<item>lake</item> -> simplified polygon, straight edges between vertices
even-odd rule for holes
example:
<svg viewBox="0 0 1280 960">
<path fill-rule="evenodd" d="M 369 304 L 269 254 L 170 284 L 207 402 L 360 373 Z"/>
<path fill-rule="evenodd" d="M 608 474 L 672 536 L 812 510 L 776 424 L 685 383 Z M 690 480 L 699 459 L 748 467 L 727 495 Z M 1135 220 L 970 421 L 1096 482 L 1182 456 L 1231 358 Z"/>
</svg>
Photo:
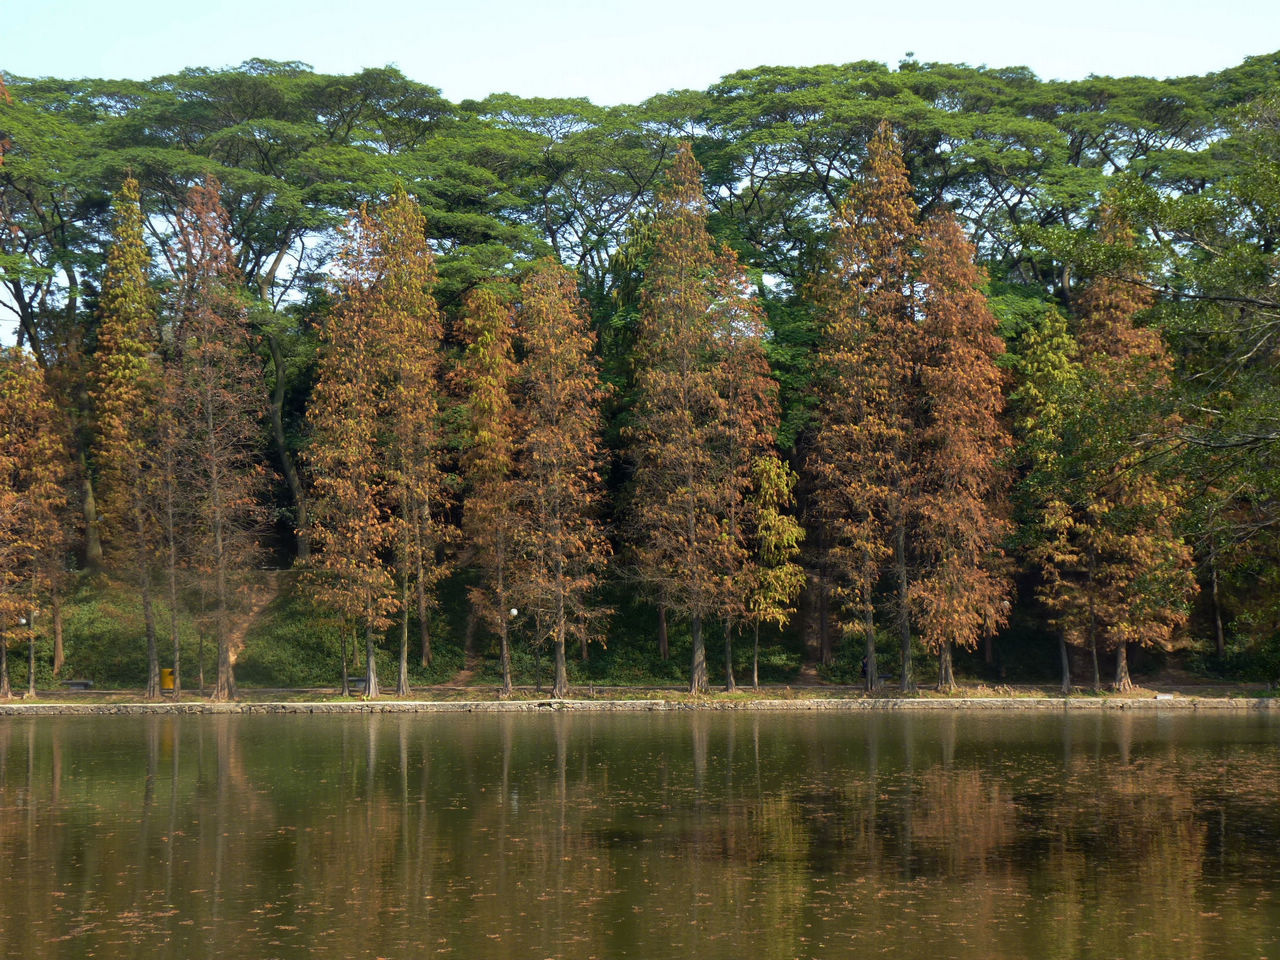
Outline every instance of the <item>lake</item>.
<svg viewBox="0 0 1280 960">
<path fill-rule="evenodd" d="M 562 958 L 997 958 L 1280 958 L 1280 716 L 1110 711 L 1077 715 L 973 712 L 821 714 L 739 713 L 65 717 L 0 719 L 0 955 L 5 957 L 188 958 L 353 957 Z"/>
</svg>

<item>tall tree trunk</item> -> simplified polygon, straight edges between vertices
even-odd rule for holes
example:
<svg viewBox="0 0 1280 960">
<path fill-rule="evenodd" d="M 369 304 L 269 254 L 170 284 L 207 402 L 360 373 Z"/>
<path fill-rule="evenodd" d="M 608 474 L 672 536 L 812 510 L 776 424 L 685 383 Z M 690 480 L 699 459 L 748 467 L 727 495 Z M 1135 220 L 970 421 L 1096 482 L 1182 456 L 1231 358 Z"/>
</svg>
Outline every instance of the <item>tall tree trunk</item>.
<svg viewBox="0 0 1280 960">
<path fill-rule="evenodd" d="M 348 658 L 347 637 L 344 635 L 340 637 L 341 659 L 341 683 L 342 681 L 341 695 L 346 697 L 351 695 L 351 691 L 348 664 Z"/>
<path fill-rule="evenodd" d="M 64 664 L 63 621 L 63 614 L 60 590 L 54 589 L 51 594 L 51 608 L 54 645 L 53 656 L 53 676 L 58 677 Z"/>
<path fill-rule="evenodd" d="M 12 694 L 7 657 L 8 645 L 7 638 L 0 636 L 0 699 L 12 699 Z"/>
<path fill-rule="evenodd" d="M 866 692 L 871 693 L 875 691 L 879 685 L 874 614 L 874 608 L 870 600 L 870 590 L 868 587 L 867 600 L 864 604 L 864 665 L 865 688 Z"/>
<path fill-rule="evenodd" d="M 78 442 L 76 454 L 82 489 L 82 506 L 85 525 L 85 558 L 87 569 L 96 570 L 101 567 L 103 560 L 99 523 L 92 480 L 88 470 L 86 454 L 82 443 Z"/>
<path fill-rule="evenodd" d="M 1097 622 L 1095 602 L 1094 557 L 1090 553 L 1086 569 L 1087 583 L 1089 592 L 1088 605 L 1088 622 L 1087 633 L 1092 662 L 1092 688 L 1096 693 L 1101 687 L 1101 681 L 1097 641 Z"/>
<path fill-rule="evenodd" d="M 143 607 L 145 636 L 147 653 L 147 677 L 145 695 L 146 699 L 154 699 L 160 696 L 158 650 L 151 587 L 151 572 L 146 546 L 146 534 L 142 504 L 135 502 L 134 506 L 135 534 L 137 538 L 136 549 L 136 560 Z"/>
<path fill-rule="evenodd" d="M 752 686 L 755 691 L 759 689 L 758 665 L 759 655 L 759 621 L 754 622 L 754 637 L 752 667 Z"/>
<path fill-rule="evenodd" d="M 952 647 L 950 641 L 946 640 L 942 644 L 939 653 L 939 670 L 938 691 L 950 693 L 955 691 L 956 687 L 953 670 Z"/>
<path fill-rule="evenodd" d="M 372 611 L 365 617 L 364 626 L 366 665 L 366 681 L 365 694 L 368 699 L 376 699 L 379 695 L 375 650 L 374 630 L 372 624 Z"/>
<path fill-rule="evenodd" d="M 726 620 L 723 625 L 724 635 L 725 669 L 725 688 L 727 692 L 735 692 L 737 687 L 733 669 L 732 636 L 732 629 L 730 623 Z"/>
<path fill-rule="evenodd" d="M 147 649 L 148 672 L 145 696 L 149 699 L 154 699 L 160 696 L 158 650 L 150 573 L 144 562 L 141 572 L 141 597 L 143 608 L 145 633 Z"/>
<path fill-rule="evenodd" d="M 28 624 L 28 679 L 27 696 L 33 700 L 36 696 L 36 632 L 34 622 L 34 611 L 29 615 Z"/>
<path fill-rule="evenodd" d="M 532 645 L 534 657 L 535 687 L 536 692 L 540 694 L 542 692 L 541 681 L 541 656 L 544 634 L 543 636 L 541 614 L 535 615 L 535 628 L 534 635 L 537 639 Z"/>
<path fill-rule="evenodd" d="M 403 698 L 410 694 L 407 675 L 409 623 L 410 613 L 408 604 L 409 594 L 408 574 L 407 569 L 402 576 L 401 603 L 402 616 L 401 621 L 397 689 L 396 696 Z"/>
<path fill-rule="evenodd" d="M 430 630 L 423 564 L 420 551 L 418 551 L 416 586 L 418 619 L 419 623 L 421 667 L 430 667 L 432 662 L 432 655 L 430 635 Z"/>
<path fill-rule="evenodd" d="M 694 614 L 691 621 L 692 653 L 690 688 L 690 694 L 702 694 L 707 692 L 708 688 L 707 668 L 701 615 Z"/>
<path fill-rule="evenodd" d="M 1062 675 L 1061 691 L 1064 696 L 1073 693 L 1073 688 L 1069 652 L 1064 631 L 1058 630 L 1058 636 Z"/>
<path fill-rule="evenodd" d="M 1216 559 L 1216 547 L 1211 544 L 1209 557 L 1211 577 L 1211 595 L 1215 624 L 1216 654 L 1220 661 L 1225 657 L 1225 638 L 1219 594 L 1219 580 Z"/>
<path fill-rule="evenodd" d="M 495 573 L 495 598 L 498 606 L 499 616 L 500 661 L 502 684 L 501 691 L 502 697 L 510 697 L 513 691 L 509 633 L 511 616 L 508 604 L 505 581 L 505 560 L 500 558 Z"/>
<path fill-rule="evenodd" d="M 166 573 L 169 614 L 170 640 L 172 651 L 173 702 L 178 702 L 181 697 L 181 656 L 178 623 L 178 599 L 177 576 L 178 562 L 177 473 L 175 443 L 172 424 L 165 413 L 161 418 L 164 428 L 162 436 L 165 541 L 167 549 Z"/>
<path fill-rule="evenodd" d="M 218 665 L 214 699 L 219 701 L 232 700 L 237 696 L 230 653 L 229 588 L 227 577 L 226 547 L 224 539 L 221 485 L 215 472 L 213 480 L 214 523 L 213 528 L 216 565 L 216 623 L 218 647 Z"/>
<path fill-rule="evenodd" d="M 501 692 L 503 697 L 509 697 L 513 692 L 509 635 L 509 624 L 507 616 L 503 616 L 500 623 L 500 660 L 502 681 Z"/>
<path fill-rule="evenodd" d="M 830 612 L 830 592 L 825 562 L 819 577 L 818 593 L 819 635 L 819 661 L 824 666 L 831 666 L 833 662 L 833 645 L 831 635 Z"/>
<path fill-rule="evenodd" d="M 283 426 L 283 406 L 285 390 L 285 363 L 278 339 L 268 332 L 265 336 L 272 357 L 275 379 L 275 384 L 269 407 L 273 440 L 287 485 L 296 510 L 296 526 L 295 530 L 297 558 L 305 562 L 310 556 L 309 522 L 306 495 L 287 444 Z"/>
<path fill-rule="evenodd" d="M 668 660 L 670 655 L 669 646 L 667 618 L 667 608 L 665 603 L 658 603 L 658 645 L 660 657 L 664 662 Z"/>
<path fill-rule="evenodd" d="M 1133 689 L 1133 685 L 1128 668 L 1127 643 L 1122 641 L 1117 644 L 1116 651 L 1116 662 L 1115 689 L 1119 692 L 1126 692 Z"/>
<path fill-rule="evenodd" d="M 905 524 L 900 522 L 896 525 L 894 562 L 898 583 L 898 598 L 896 614 L 899 631 L 901 656 L 901 674 L 900 689 L 904 692 L 910 692 L 915 689 L 911 661 L 911 642 L 908 600 L 909 585 L 907 572 Z"/>
<path fill-rule="evenodd" d="M 566 664 L 565 639 L 566 618 L 562 594 L 559 602 L 554 643 L 555 668 L 552 696 L 557 699 L 565 699 L 568 695 L 567 668 Z"/>
<path fill-rule="evenodd" d="M 181 654 L 178 624 L 176 580 L 176 571 L 172 563 L 168 573 L 169 585 L 170 627 L 170 637 L 172 648 L 172 678 L 173 684 L 172 697 L 174 702 L 178 702 L 181 697 Z"/>
</svg>

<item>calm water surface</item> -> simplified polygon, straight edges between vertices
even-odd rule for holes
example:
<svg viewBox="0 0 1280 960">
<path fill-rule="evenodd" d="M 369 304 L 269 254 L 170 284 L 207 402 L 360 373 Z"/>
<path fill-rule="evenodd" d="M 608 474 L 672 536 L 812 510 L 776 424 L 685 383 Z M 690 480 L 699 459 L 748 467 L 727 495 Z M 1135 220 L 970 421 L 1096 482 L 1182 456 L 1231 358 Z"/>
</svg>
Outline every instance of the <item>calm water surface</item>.
<svg viewBox="0 0 1280 960">
<path fill-rule="evenodd" d="M 192 958 L 346 957 L 569 958 L 1034 958 L 1280 958 L 1280 717 L 1166 715 L 680 715 L 192 717 L 0 719 L 0 955 L 5 957 Z"/>
</svg>

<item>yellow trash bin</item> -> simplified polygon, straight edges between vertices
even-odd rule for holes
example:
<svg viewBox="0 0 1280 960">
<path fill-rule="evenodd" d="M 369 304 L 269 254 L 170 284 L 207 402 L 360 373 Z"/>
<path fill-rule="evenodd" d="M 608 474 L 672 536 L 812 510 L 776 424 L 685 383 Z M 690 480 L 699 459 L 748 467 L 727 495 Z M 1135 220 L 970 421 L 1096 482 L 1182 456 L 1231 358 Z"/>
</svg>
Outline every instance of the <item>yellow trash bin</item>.
<svg viewBox="0 0 1280 960">
<path fill-rule="evenodd" d="M 160 682 L 162 692 L 167 692 L 172 693 L 174 689 L 174 672 L 172 668 L 161 668 L 160 673 Z"/>
</svg>

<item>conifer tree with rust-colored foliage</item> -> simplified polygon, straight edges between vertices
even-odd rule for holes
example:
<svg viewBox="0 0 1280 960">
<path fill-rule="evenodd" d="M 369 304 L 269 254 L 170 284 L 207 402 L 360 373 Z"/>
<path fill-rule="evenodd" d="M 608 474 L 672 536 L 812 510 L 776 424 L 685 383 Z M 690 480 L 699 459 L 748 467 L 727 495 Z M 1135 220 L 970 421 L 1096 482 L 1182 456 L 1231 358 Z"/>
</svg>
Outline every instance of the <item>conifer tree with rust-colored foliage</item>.
<svg viewBox="0 0 1280 960">
<path fill-rule="evenodd" d="M 251 568 L 264 515 L 262 504 L 266 475 L 261 459 L 263 406 L 260 399 L 261 368 L 253 348 L 251 328 L 231 245 L 227 215 L 220 201 L 218 180 L 211 178 L 190 191 L 179 215 L 178 246 L 182 259 L 176 332 L 181 339 L 181 412 L 187 513 L 193 525 L 190 550 L 197 569 L 212 582 L 213 607 L 210 612 L 217 642 L 217 676 L 213 697 L 217 700 L 233 699 L 236 693 L 231 654 L 231 619 L 236 580 Z"/>
<path fill-rule="evenodd" d="M 1058 521 L 1058 555 L 1083 567 L 1075 577 L 1055 577 L 1059 587 L 1054 603 L 1056 615 L 1086 642 L 1114 649 L 1116 657 L 1115 688 L 1123 691 L 1133 687 L 1128 668 L 1128 644 L 1168 648 L 1187 619 L 1189 600 L 1196 590 L 1190 549 L 1178 533 L 1185 495 L 1182 479 L 1172 470 L 1164 439 L 1175 434 L 1177 420 L 1155 408 L 1171 389 L 1172 362 L 1159 331 L 1138 325 L 1135 318 L 1153 304 L 1153 296 L 1129 268 L 1095 278 L 1080 299 L 1078 336 L 1086 379 L 1092 388 L 1092 402 L 1081 411 L 1086 420 L 1076 434 L 1083 449 L 1076 454 L 1085 479 L 1071 515 Z M 1100 219 L 1103 242 L 1121 251 L 1134 245 L 1131 230 L 1112 205 L 1104 205 Z"/>
<path fill-rule="evenodd" d="M 652 252 L 644 280 L 638 336 L 637 400 L 628 434 L 635 478 L 631 507 L 630 531 L 640 577 L 669 609 L 689 619 L 692 634 L 691 693 L 706 692 L 708 682 L 703 626 L 709 618 L 721 618 L 728 628 L 746 619 L 744 572 L 749 561 L 750 519 L 747 512 L 754 462 L 771 446 L 777 419 L 775 394 L 762 349 L 763 326 L 759 309 L 731 252 L 717 248 L 707 230 L 707 205 L 702 190 L 699 167 L 687 142 L 681 146 L 665 187 L 659 191 L 651 229 Z"/>
<path fill-rule="evenodd" d="M 588 601 L 610 553 L 599 519 L 603 490 L 600 474 L 603 386 L 594 352 L 595 338 L 572 272 L 548 258 L 534 264 L 521 283 L 518 323 L 524 354 L 518 376 L 522 435 L 518 450 L 518 473 L 513 487 L 519 516 L 519 561 L 513 570 L 514 590 L 545 634 L 534 638 L 535 643 L 552 642 L 554 653 L 553 697 L 568 696 L 565 650 L 567 635 L 588 630 L 593 614 Z"/>
<path fill-rule="evenodd" d="M 356 298 L 366 318 L 382 329 L 383 382 L 387 390 L 381 417 L 387 426 L 387 459 L 391 510 L 395 523 L 394 567 L 399 589 L 400 638 L 397 695 L 408 695 L 407 664 L 411 590 L 416 590 L 422 657 L 430 661 L 429 608 L 435 608 L 435 585 L 449 571 L 441 552 L 458 535 L 449 515 L 452 500 L 446 469 L 446 441 L 440 415 L 442 322 L 433 291 L 437 278 L 435 263 L 427 238 L 427 224 L 418 203 L 399 184 L 386 204 L 379 209 L 376 222 L 366 225 L 376 239 L 373 267 L 376 277 Z M 373 655 L 368 650 L 369 692 L 376 696 Z"/>
<path fill-rule="evenodd" d="M 148 666 L 146 696 L 151 699 L 160 695 L 160 679 L 153 597 L 152 569 L 159 540 L 152 507 L 157 492 L 153 467 L 163 378 L 158 349 L 155 301 L 148 284 L 150 256 L 145 242 L 138 181 L 128 176 L 113 204 L 114 228 L 99 303 L 99 334 L 92 381 L 92 396 L 96 426 L 94 457 L 98 472 L 99 525 L 108 555 L 128 565 L 142 602 Z"/>
<path fill-rule="evenodd" d="M 28 643 L 28 697 L 35 697 L 35 668 L 36 616 L 44 617 L 42 608 L 58 587 L 58 568 L 69 532 L 66 512 L 70 466 L 65 426 L 47 387 L 42 370 L 31 356 L 18 348 L 0 349 L 0 700 L 12 696 L 7 656 L 10 639 L 20 637 Z"/>
<path fill-rule="evenodd" d="M 463 515 L 463 531 L 471 547 L 481 582 L 470 590 L 471 603 L 481 621 L 499 636 L 503 695 L 512 693 L 509 629 L 513 604 L 513 564 L 518 534 L 517 487 L 514 475 L 516 446 L 521 430 L 513 395 L 517 370 L 514 354 L 515 327 L 512 307 L 491 288 L 482 288 L 470 293 L 465 300 L 460 332 L 467 346 L 456 375 L 463 395 L 462 415 L 464 444 L 460 466 L 467 486 Z"/>
<path fill-rule="evenodd" d="M 754 619 L 751 602 L 764 569 L 753 547 L 760 547 L 761 510 L 776 511 L 766 520 L 774 522 L 774 533 L 780 533 L 784 523 L 776 513 L 790 501 L 780 487 L 787 470 L 777 456 L 774 442 L 778 425 L 777 384 L 772 378 L 764 347 L 766 330 L 761 309 L 733 252 L 722 248 L 713 264 L 712 314 L 718 329 L 715 336 L 724 402 L 723 438 L 715 451 L 722 459 L 725 488 L 723 535 L 734 548 L 727 556 L 728 565 L 724 571 L 725 591 L 720 613 L 723 625 L 726 691 L 735 691 L 732 640 L 740 627 Z M 760 482 L 775 484 L 771 491 L 759 491 Z"/>
<path fill-rule="evenodd" d="M 902 689 L 912 688 L 910 652 L 908 526 L 918 499 L 914 469 L 921 335 L 914 318 L 912 257 L 918 231 L 915 205 L 898 143 L 889 124 L 882 124 L 870 142 L 862 172 L 835 216 L 825 267 L 810 285 L 820 336 L 815 358 L 815 397 L 817 407 L 806 464 L 813 487 L 813 513 L 823 529 L 827 567 L 835 573 L 836 596 L 842 597 L 846 630 L 862 632 L 866 647 L 867 689 L 876 687 L 873 592 L 887 564 L 891 564 L 897 588 L 895 616 L 901 644 Z"/>
<path fill-rule="evenodd" d="M 922 231 L 919 250 L 918 307 L 921 356 L 918 452 L 913 466 L 918 475 L 913 541 L 920 572 L 909 588 L 913 618 L 925 647 L 939 655 L 939 689 L 953 690 L 952 646 L 975 649 L 984 634 L 989 635 L 1006 622 L 1011 588 L 1000 545 L 1010 529 L 1004 502 L 1009 480 L 1004 458 L 1012 441 L 1001 419 L 1003 375 L 996 362 L 1004 347 L 996 332 L 997 321 L 980 289 L 986 278 L 974 261 L 975 253 L 952 214 L 944 212 L 929 218 Z"/>
<path fill-rule="evenodd" d="M 436 276 L 422 212 L 401 186 L 385 204 L 372 211 L 365 209 L 353 220 L 343 257 L 342 302 L 322 332 L 319 377 L 308 413 L 314 431 L 309 454 L 315 486 L 314 528 L 321 599 L 364 633 L 367 696 L 377 697 L 376 637 L 392 625 L 392 614 L 400 613 L 399 694 L 407 693 L 407 642 L 411 591 L 416 588 L 424 659 L 428 659 L 427 600 L 445 569 L 437 560 L 439 547 L 453 537 L 447 521 L 449 498 L 443 466 L 444 444 L 438 410 L 441 322 L 432 291 Z"/>
</svg>

